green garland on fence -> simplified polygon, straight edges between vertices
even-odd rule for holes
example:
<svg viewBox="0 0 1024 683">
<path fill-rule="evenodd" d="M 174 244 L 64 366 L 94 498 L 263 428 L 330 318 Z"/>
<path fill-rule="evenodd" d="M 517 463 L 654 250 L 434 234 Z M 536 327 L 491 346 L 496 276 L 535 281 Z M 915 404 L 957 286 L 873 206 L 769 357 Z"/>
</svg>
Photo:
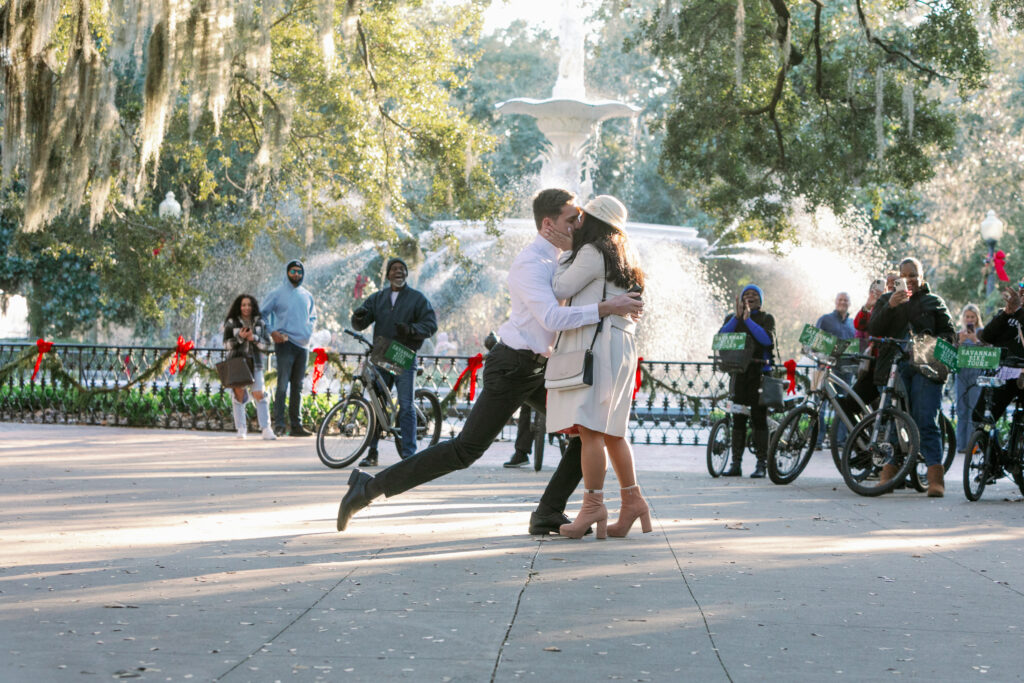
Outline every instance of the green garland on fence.
<svg viewBox="0 0 1024 683">
<path fill-rule="evenodd" d="M 43 355 L 40 365 L 40 370 L 45 370 L 53 382 L 59 382 L 78 391 L 84 399 L 90 399 L 94 396 L 128 390 L 134 386 L 148 381 L 166 371 L 168 361 L 177 353 L 175 349 L 171 349 L 158 356 L 153 364 L 146 370 L 132 378 L 126 383 L 108 387 L 88 387 L 82 384 L 66 369 L 60 356 L 51 350 Z M 208 365 L 199 359 L 192 350 L 187 353 L 189 362 L 177 374 L 179 381 L 184 384 L 197 374 L 208 380 L 220 380 L 216 368 Z M 17 372 L 25 372 L 34 367 L 38 352 L 37 348 L 27 347 L 21 355 L 0 368 L 0 386 Z M 328 352 L 328 364 L 335 368 L 339 379 L 344 382 L 350 382 L 353 377 L 352 371 L 341 362 L 340 353 Z M 265 383 L 268 387 L 276 383 L 277 371 L 272 371 L 265 374 Z"/>
</svg>

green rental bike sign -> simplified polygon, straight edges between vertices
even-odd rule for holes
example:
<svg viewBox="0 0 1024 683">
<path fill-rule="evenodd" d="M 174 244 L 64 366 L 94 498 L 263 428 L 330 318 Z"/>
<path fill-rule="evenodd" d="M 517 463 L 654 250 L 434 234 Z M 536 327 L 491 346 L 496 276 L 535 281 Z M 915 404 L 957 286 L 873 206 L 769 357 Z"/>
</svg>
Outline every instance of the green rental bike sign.
<svg viewBox="0 0 1024 683">
<path fill-rule="evenodd" d="M 741 332 L 739 333 L 721 333 L 714 335 L 712 347 L 714 351 L 731 350 L 744 350 L 746 341 L 746 333 Z"/>
<path fill-rule="evenodd" d="M 802 346 L 806 347 L 811 351 L 827 354 L 831 354 L 834 350 L 838 341 L 836 337 L 810 324 L 806 324 L 800 334 L 799 341 Z"/>
</svg>

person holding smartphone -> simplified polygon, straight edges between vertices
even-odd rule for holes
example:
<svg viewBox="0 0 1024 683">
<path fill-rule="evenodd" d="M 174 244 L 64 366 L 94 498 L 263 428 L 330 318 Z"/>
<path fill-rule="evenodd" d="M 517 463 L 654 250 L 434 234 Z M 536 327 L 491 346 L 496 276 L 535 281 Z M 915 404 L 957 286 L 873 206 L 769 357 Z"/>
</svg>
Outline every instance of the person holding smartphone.
<svg viewBox="0 0 1024 683">
<path fill-rule="evenodd" d="M 908 257 L 901 261 L 899 267 L 900 277 L 895 281 L 894 291 L 881 296 L 874 308 L 869 327 L 873 336 L 899 338 L 923 334 L 943 339 L 951 344 L 955 343 L 956 333 L 948 310 L 942 298 L 932 292 L 924 279 L 922 265 L 916 258 Z M 909 394 L 911 415 L 919 429 L 921 451 L 927 465 L 928 497 L 942 497 L 944 493 L 944 472 L 942 461 L 940 428 L 938 422 L 943 383 L 921 373 L 912 363 L 901 361 L 900 372 Z M 875 382 L 884 385 L 897 349 L 881 348 L 876 365 Z M 883 483 L 894 476 L 896 469 L 894 464 L 886 464 L 879 475 Z"/>
<path fill-rule="evenodd" d="M 270 424 L 269 408 L 264 386 L 264 370 L 261 347 L 269 346 L 270 338 L 265 324 L 260 314 L 259 306 L 255 297 L 243 293 L 235 299 L 230 308 L 224 323 L 223 339 L 228 358 L 240 356 L 252 360 L 254 382 L 249 388 L 237 387 L 231 389 L 232 413 L 237 435 L 244 439 L 247 434 L 246 404 L 251 397 L 256 407 L 257 417 L 263 438 L 267 440 L 275 440 L 276 436 Z"/>
<path fill-rule="evenodd" d="M 981 387 L 976 386 L 976 381 L 983 371 L 975 368 L 964 368 L 959 370 L 955 376 L 955 402 L 957 415 L 956 434 L 957 451 L 965 454 L 968 441 L 974 429 L 971 415 L 981 393 Z M 967 303 L 961 313 L 961 327 L 958 331 L 958 345 L 963 346 L 978 345 L 983 343 L 980 338 L 983 326 L 980 310 L 974 303 Z"/>
</svg>

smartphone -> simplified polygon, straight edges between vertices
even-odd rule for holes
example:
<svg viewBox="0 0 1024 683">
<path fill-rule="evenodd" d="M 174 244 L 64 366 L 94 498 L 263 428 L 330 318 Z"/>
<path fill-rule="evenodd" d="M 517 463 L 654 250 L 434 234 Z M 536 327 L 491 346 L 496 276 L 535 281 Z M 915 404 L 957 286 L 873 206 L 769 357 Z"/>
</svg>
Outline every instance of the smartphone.
<svg viewBox="0 0 1024 683">
<path fill-rule="evenodd" d="M 969 324 L 965 327 L 969 333 L 973 333 L 975 330 L 975 325 L 973 324 Z"/>
<path fill-rule="evenodd" d="M 895 291 L 902 292 L 907 292 L 907 287 L 906 282 L 904 278 L 897 278 L 894 282 L 894 287 Z"/>
<path fill-rule="evenodd" d="M 884 293 L 886 290 L 886 283 L 884 279 L 876 279 L 871 285 L 871 289 L 879 293 Z"/>
</svg>

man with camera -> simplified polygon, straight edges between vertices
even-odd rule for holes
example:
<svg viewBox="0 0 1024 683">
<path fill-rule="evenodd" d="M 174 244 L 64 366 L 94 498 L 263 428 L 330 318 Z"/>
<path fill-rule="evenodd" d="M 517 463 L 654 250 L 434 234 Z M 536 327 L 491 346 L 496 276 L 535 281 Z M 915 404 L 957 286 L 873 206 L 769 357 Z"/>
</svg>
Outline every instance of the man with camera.
<svg viewBox="0 0 1024 683">
<path fill-rule="evenodd" d="M 943 339 L 952 344 L 956 333 L 948 310 L 943 300 L 931 292 L 924 278 L 921 264 L 916 258 L 908 257 L 901 261 L 899 267 L 900 278 L 895 281 L 894 291 L 881 296 L 875 306 L 870 323 L 870 331 L 874 337 L 906 338 L 911 335 L 926 335 Z M 909 394 L 911 416 L 917 425 L 920 433 L 921 452 L 927 465 L 928 497 L 942 497 L 944 493 L 944 472 L 942 461 L 940 428 L 938 420 L 943 382 L 928 377 L 910 362 L 902 362 L 900 369 L 901 375 Z M 876 384 L 884 370 L 887 377 L 896 349 L 882 349 L 877 360 Z M 880 477 L 882 482 L 891 479 L 897 469 L 893 464 L 884 465 Z"/>
<path fill-rule="evenodd" d="M 426 339 L 432 336 L 438 329 L 436 316 L 429 301 L 422 293 L 407 285 L 408 269 L 406 264 L 401 258 L 393 257 L 387 261 L 385 272 L 389 286 L 369 296 L 352 314 L 351 323 L 354 330 L 362 330 L 374 324 L 373 338 L 375 342 L 380 338 L 396 341 L 414 351 L 418 350 Z M 399 423 L 402 443 L 400 457 L 404 459 L 413 456 L 416 451 L 417 420 L 413 404 L 416 372 L 415 360 L 408 368 L 396 376 L 386 370 L 382 373 L 389 388 L 395 385 L 399 407 Z M 370 442 L 368 455 L 360 462 L 360 466 L 376 466 L 378 462 L 378 448 L 379 434 L 374 434 Z"/>
<path fill-rule="evenodd" d="M 391 497 L 456 470 L 467 468 L 485 452 L 518 408 L 526 401 L 536 410 L 545 410 L 544 370 L 558 331 L 595 324 L 606 315 L 639 316 L 644 306 L 639 294 L 622 294 L 589 306 L 560 306 L 551 286 L 560 253 L 572 247 L 572 232 L 578 224 L 581 212 L 572 193 L 561 189 L 547 189 L 535 195 L 532 206 L 538 235 L 515 259 L 509 271 L 510 319 L 498 329 L 501 338 L 487 354 L 483 369 L 485 386 L 473 405 L 460 434 L 393 465 L 373 477 L 357 469 L 352 472 L 338 510 L 337 529 L 344 532 L 352 516 L 380 495 Z M 563 513 L 567 501 L 582 479 L 579 439 L 572 439 L 530 519 L 530 534 L 558 533 L 559 526 L 571 522 Z"/>
</svg>

